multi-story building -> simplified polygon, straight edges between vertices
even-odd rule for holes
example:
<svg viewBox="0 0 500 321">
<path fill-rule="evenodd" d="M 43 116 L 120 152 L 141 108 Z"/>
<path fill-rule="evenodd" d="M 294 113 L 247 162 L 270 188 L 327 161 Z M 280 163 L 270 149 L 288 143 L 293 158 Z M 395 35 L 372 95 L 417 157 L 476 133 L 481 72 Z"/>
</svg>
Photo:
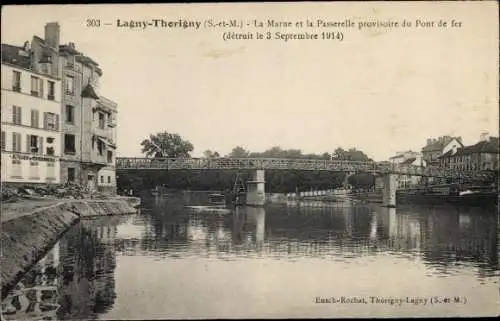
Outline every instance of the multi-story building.
<svg viewBox="0 0 500 321">
<path fill-rule="evenodd" d="M 426 162 L 424 161 L 421 153 L 412 151 L 397 152 L 395 156 L 391 157 L 390 160 L 391 164 L 409 165 L 418 166 L 425 166 Z M 414 187 L 420 183 L 421 177 L 417 176 L 405 175 L 399 175 L 397 179 L 398 184 L 398 188 L 403 188 Z"/>
<path fill-rule="evenodd" d="M 60 183 L 60 172 L 61 128 L 60 124 L 61 88 L 61 81 L 57 73 L 57 61 L 58 51 L 48 46 L 38 47 L 33 50 L 27 41 L 22 47 L 2 44 L 1 51 L 2 64 L 1 73 L 1 151 L 1 182 L 12 183 L 31 184 L 35 183 L 52 184 Z"/>
<path fill-rule="evenodd" d="M 45 153 L 50 146 L 50 151 L 58 160 L 54 167 L 56 172 L 54 182 L 61 183 L 73 182 L 86 187 L 90 190 L 111 193 L 116 193 L 115 163 L 116 149 L 116 124 L 117 104 L 99 94 L 99 83 L 102 71 L 97 63 L 89 57 L 76 50 L 74 43 L 60 45 L 60 25 L 56 22 L 46 23 L 44 39 L 34 35 L 30 46 L 27 41 L 24 48 L 6 45 L 7 54 L 5 64 L 11 68 L 15 66 L 24 70 L 21 76 L 10 69 L 4 67 L 4 44 L 2 48 L 2 146 L 21 152 L 25 140 L 24 136 L 29 134 L 32 150 Z M 11 134 L 11 127 L 6 127 L 4 135 L 4 125 L 16 125 L 21 136 Z M 43 135 L 45 144 L 35 142 L 34 135 Z M 35 123 L 43 121 L 43 134 Z M 42 118 L 32 111 L 32 108 L 44 113 Z M 18 171 L 18 166 L 12 169 L 9 164 L 5 171 Z M 6 173 L 7 177 L 19 177 L 19 175 Z M 4 157 L 2 152 L 2 166 L 4 166 Z M 2 167 L 2 179 L 4 176 L 4 167 Z M 17 180 L 26 181 L 26 179 L 17 178 Z M 19 165 L 17 160 L 14 165 Z"/>
<path fill-rule="evenodd" d="M 444 154 L 439 158 L 441 166 L 453 169 L 468 171 L 488 170 L 499 171 L 499 138 L 483 134 L 481 137 L 479 142 L 473 145 L 463 147 L 454 152 L 450 151 Z"/>
<path fill-rule="evenodd" d="M 427 139 L 427 143 L 425 147 L 422 148 L 422 157 L 427 165 L 434 165 L 439 163 L 439 157 L 444 154 L 451 150 L 455 151 L 459 148 L 463 147 L 462 141 L 461 137 L 442 136 L 436 139 Z"/>
<path fill-rule="evenodd" d="M 95 61 L 76 50 L 74 42 L 67 45 L 60 45 L 60 67 L 62 71 L 63 86 L 62 119 L 63 145 L 61 164 L 61 180 L 69 182 L 76 182 L 93 190 L 110 193 L 116 192 L 115 160 L 116 154 L 116 124 L 117 104 L 111 100 L 99 95 L 100 79 L 103 73 Z M 58 34 L 48 34 L 46 38 L 58 38 Z"/>
</svg>

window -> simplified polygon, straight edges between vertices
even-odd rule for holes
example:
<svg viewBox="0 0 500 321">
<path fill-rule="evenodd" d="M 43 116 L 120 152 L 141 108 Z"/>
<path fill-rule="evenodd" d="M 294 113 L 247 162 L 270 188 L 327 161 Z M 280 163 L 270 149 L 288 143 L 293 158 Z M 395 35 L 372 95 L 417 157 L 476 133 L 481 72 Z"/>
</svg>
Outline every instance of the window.
<svg viewBox="0 0 500 321">
<path fill-rule="evenodd" d="M 105 114 L 103 113 L 99 113 L 99 128 L 104 129 L 105 125 Z"/>
<path fill-rule="evenodd" d="M 12 116 L 13 114 L 13 118 L 12 122 L 15 124 L 20 125 L 22 124 L 22 108 L 18 106 L 13 106 L 13 111 Z"/>
<path fill-rule="evenodd" d="M 104 149 L 105 148 L 104 143 L 100 140 L 97 141 L 98 154 L 101 156 L 103 155 Z"/>
<path fill-rule="evenodd" d="M 104 183 L 104 176 L 100 176 L 100 182 L 103 183 Z"/>
<path fill-rule="evenodd" d="M 74 106 L 68 105 L 66 105 L 66 123 L 74 124 Z"/>
<path fill-rule="evenodd" d="M 76 175 L 76 171 L 75 168 L 67 168 L 67 178 L 68 176 L 67 181 L 70 182 L 74 182 L 75 180 Z"/>
<path fill-rule="evenodd" d="M 44 129 L 57 130 L 58 130 L 59 126 L 58 127 L 59 119 L 59 115 L 52 113 L 45 112 L 44 115 Z"/>
<path fill-rule="evenodd" d="M 108 176 L 107 179 L 108 184 L 111 184 L 111 176 Z"/>
<path fill-rule="evenodd" d="M 67 154 L 73 154 L 76 152 L 75 143 L 75 135 L 67 134 L 65 134 L 64 137 L 64 152 Z"/>
<path fill-rule="evenodd" d="M 43 97 L 43 83 L 41 79 L 37 77 L 33 76 L 31 76 L 31 94 L 32 96 Z"/>
<path fill-rule="evenodd" d="M 52 137 L 47 137 L 46 139 L 47 143 L 53 144 L 52 143 L 54 142 L 54 138 Z"/>
<path fill-rule="evenodd" d="M 52 147 L 47 147 L 46 150 L 46 154 L 52 156 L 54 155 L 54 148 Z"/>
<path fill-rule="evenodd" d="M 12 145 L 13 143 L 12 151 L 15 152 L 21 152 L 21 134 L 19 133 L 14 133 L 16 132 L 12 133 Z"/>
<path fill-rule="evenodd" d="M 107 151 L 107 159 L 108 163 L 112 163 L 113 159 L 113 155 L 112 151 Z"/>
<path fill-rule="evenodd" d="M 30 153 L 37 153 L 40 151 L 39 146 L 39 141 L 41 141 L 38 136 L 34 135 L 27 135 L 27 152 Z"/>
<path fill-rule="evenodd" d="M 39 128 L 39 111 L 35 109 L 32 109 L 31 112 L 31 127 L 38 128 Z"/>
<path fill-rule="evenodd" d="M 48 100 L 54 100 L 55 98 L 55 83 L 52 81 L 48 81 Z"/>
<path fill-rule="evenodd" d="M 65 81 L 66 94 L 70 95 L 74 95 L 75 92 L 74 87 L 74 78 L 70 76 L 66 76 Z"/>
<path fill-rule="evenodd" d="M 13 75 L 12 86 L 13 91 L 20 92 L 21 90 L 21 72 L 17 71 L 13 71 Z"/>
<path fill-rule="evenodd" d="M 2 151 L 6 150 L 6 135 L 4 131 L 2 131 L 1 134 L 1 149 Z"/>
</svg>

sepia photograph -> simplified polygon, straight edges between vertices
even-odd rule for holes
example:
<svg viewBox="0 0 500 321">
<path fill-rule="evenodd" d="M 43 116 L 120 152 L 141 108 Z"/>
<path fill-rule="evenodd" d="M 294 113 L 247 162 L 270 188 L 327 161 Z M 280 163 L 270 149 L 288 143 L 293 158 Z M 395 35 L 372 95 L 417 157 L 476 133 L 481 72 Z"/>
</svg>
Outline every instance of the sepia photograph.
<svg viewBox="0 0 500 321">
<path fill-rule="evenodd" d="M 2 320 L 123 320 L 448 317 L 491 317 L 500 316 L 499 213 L 499 5 L 497 1 L 331 2 L 277 2 L 132 4 L 11 5 L 1 7 L 1 180 L 0 271 Z"/>
</svg>

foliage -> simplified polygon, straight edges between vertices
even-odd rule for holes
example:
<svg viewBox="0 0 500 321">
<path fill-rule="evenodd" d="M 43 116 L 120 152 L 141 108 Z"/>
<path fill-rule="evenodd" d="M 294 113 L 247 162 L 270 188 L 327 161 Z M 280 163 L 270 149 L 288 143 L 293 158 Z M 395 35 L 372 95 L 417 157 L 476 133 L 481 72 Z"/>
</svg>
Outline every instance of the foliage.
<svg viewBox="0 0 500 321">
<path fill-rule="evenodd" d="M 155 134 L 151 134 L 148 139 L 144 139 L 141 143 L 142 148 L 142 152 L 148 157 L 166 158 L 185 157 L 190 157 L 190 152 L 193 152 L 194 147 L 189 141 L 183 140 L 179 134 L 171 133 L 165 131 Z"/>
<path fill-rule="evenodd" d="M 203 153 L 205 159 L 206 158 L 210 159 L 215 158 L 219 158 L 220 156 L 220 154 L 216 151 L 214 152 L 210 150 L 207 150 Z"/>
<path fill-rule="evenodd" d="M 234 147 L 228 157 L 233 158 L 244 158 L 249 157 L 250 152 L 246 150 L 242 147 L 241 146 L 238 146 Z"/>
</svg>

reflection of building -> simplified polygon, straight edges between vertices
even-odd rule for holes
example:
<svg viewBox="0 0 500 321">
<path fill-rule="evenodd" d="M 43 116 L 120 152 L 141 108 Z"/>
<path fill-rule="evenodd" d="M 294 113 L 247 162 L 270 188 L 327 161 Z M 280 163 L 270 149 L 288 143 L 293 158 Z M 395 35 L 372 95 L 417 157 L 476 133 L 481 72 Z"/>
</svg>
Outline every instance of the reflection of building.
<svg viewBox="0 0 500 321">
<path fill-rule="evenodd" d="M 31 47 L 27 41 L 23 47 L 2 44 L 1 53 L 2 58 L 1 111 L 2 128 L 1 133 L 1 176 L 3 182 L 20 183 L 60 183 L 60 165 L 59 161 L 61 141 L 60 111 L 61 95 L 61 83 L 57 73 L 57 51 L 47 46 L 35 46 Z"/>
<path fill-rule="evenodd" d="M 57 320 L 57 314 L 59 307 L 58 301 L 59 297 L 58 290 L 58 280 L 57 275 L 60 263 L 59 250 L 59 243 L 56 243 L 52 250 L 35 265 L 22 279 L 2 303 L 2 319 L 9 320 Z"/>
<path fill-rule="evenodd" d="M 83 221 L 68 231 L 60 241 L 60 261 L 64 263 L 59 274 L 59 280 L 60 308 L 58 314 L 59 319 L 90 319 L 95 318 L 96 314 L 105 312 L 113 306 L 115 298 L 114 272 L 116 265 L 116 256 L 114 248 L 114 236 L 116 232 L 116 225 L 120 221 L 113 221 L 113 218 L 106 218 L 87 221 Z"/>
</svg>

